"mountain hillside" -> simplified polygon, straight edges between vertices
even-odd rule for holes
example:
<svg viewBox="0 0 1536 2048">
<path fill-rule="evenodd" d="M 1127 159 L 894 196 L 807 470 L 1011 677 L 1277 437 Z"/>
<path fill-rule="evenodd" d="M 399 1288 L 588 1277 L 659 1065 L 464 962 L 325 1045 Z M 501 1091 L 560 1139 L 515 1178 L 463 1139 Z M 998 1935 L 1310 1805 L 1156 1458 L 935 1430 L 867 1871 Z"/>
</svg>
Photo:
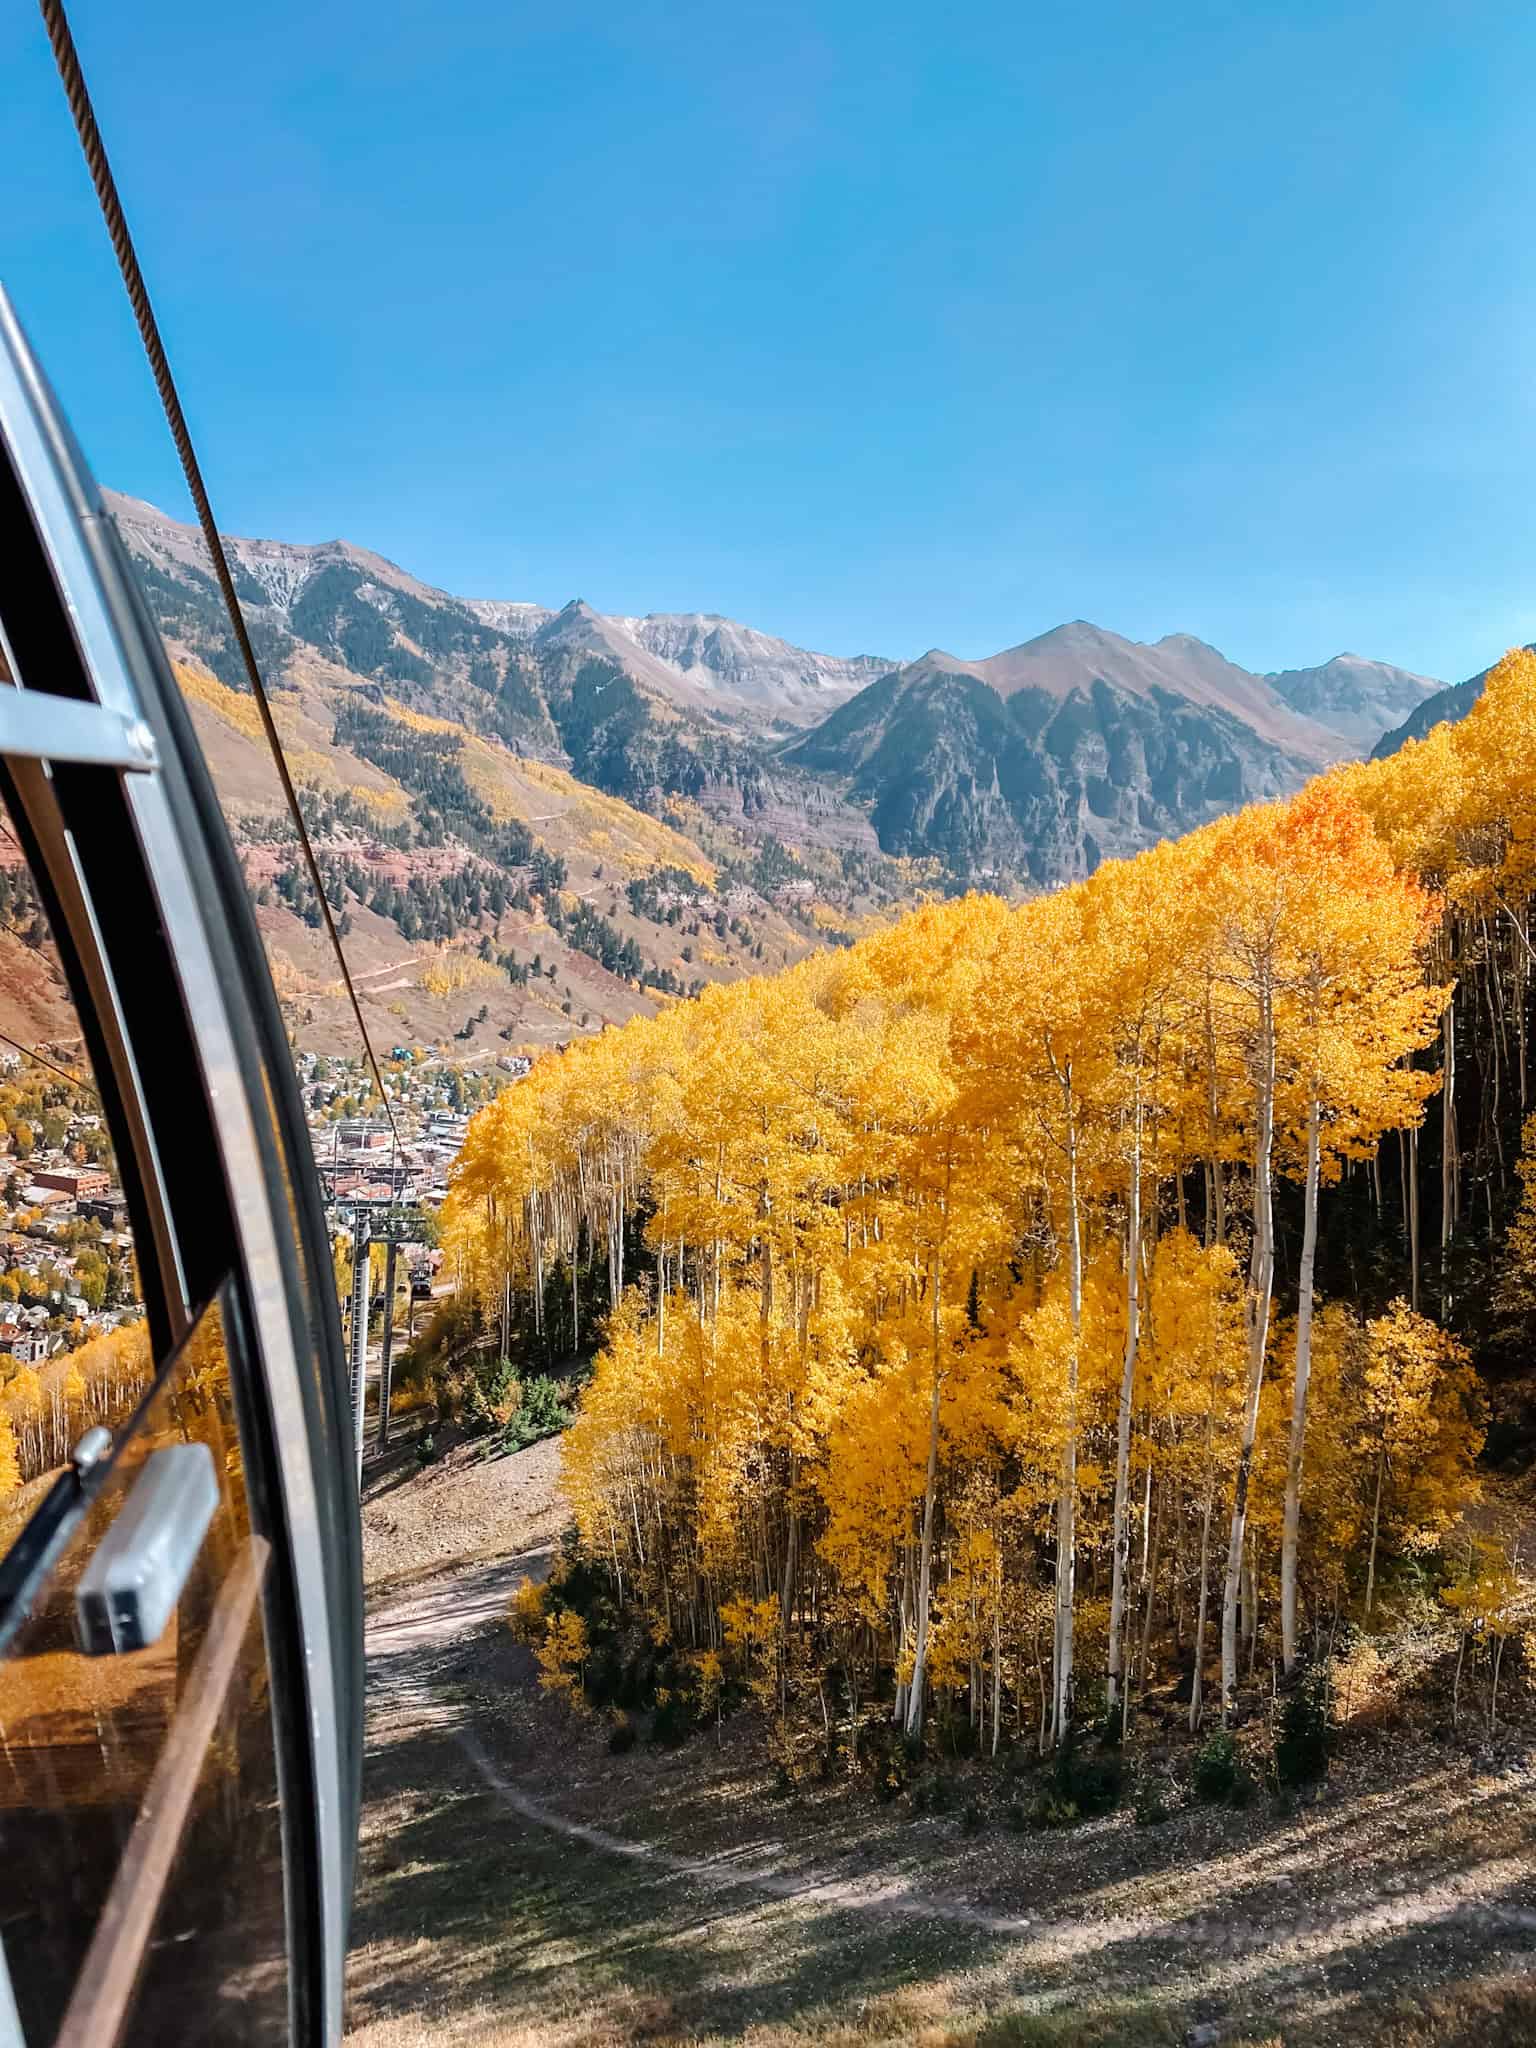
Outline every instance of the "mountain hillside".
<svg viewBox="0 0 1536 2048">
<path fill-rule="evenodd" d="M 837 658 L 813 654 L 729 620 L 701 614 L 615 619 L 576 599 L 557 610 L 521 601 L 461 600 L 344 541 L 297 545 L 234 537 L 227 540 L 233 572 L 267 678 L 276 689 L 343 691 L 363 686 L 388 692 L 409 709 L 500 738 L 517 752 L 565 765 L 581 779 L 652 812 L 676 794 L 704 803 L 749 835 L 878 852 L 867 818 L 780 763 L 769 791 L 761 783 L 769 745 L 844 700 L 889 665 L 873 657 Z M 139 570 L 152 611 L 172 650 L 240 689 L 243 673 L 198 531 L 143 503 L 108 493 L 105 498 Z"/>
<path fill-rule="evenodd" d="M 469 609 L 489 625 L 542 646 L 577 645 L 613 661 L 638 680 L 693 707 L 730 718 L 785 727 L 810 725 L 894 664 L 877 656 L 838 657 L 812 652 L 715 613 L 652 613 L 641 617 L 603 616 L 577 600 L 558 613 L 536 605 L 495 600 L 468 600 Z"/>
<path fill-rule="evenodd" d="M 1002 888 L 1052 885 L 1249 800 L 1286 793 L 1322 765 L 1359 750 L 1389 710 L 1424 697 L 1426 681 L 1352 656 L 1274 678 L 1250 673 L 1188 633 L 1140 644 L 1079 619 L 995 655 L 969 661 L 936 649 L 912 663 L 816 654 L 718 614 L 605 615 L 578 598 L 557 609 L 528 600 L 460 599 L 345 541 L 304 545 L 234 538 L 230 557 L 258 651 L 318 783 L 379 793 L 379 777 L 401 779 L 362 740 L 369 716 L 443 721 L 470 743 L 548 766 L 652 819 L 686 809 L 697 833 L 722 835 L 727 860 L 747 867 L 789 848 L 828 914 L 846 920 L 893 901 L 911 886 L 914 860 L 946 886 L 982 879 Z M 197 532 L 141 502 L 108 497 L 172 652 L 237 693 L 242 675 Z M 225 764 L 237 790 L 261 765 L 241 758 Z"/>
<path fill-rule="evenodd" d="M 1408 739 L 1421 739 L 1437 724 L 1458 721 L 1466 715 L 1481 695 L 1491 669 L 1486 669 L 1463 682 L 1443 688 L 1425 699 L 1400 723 L 1381 735 L 1372 751 L 1371 758 L 1380 759 L 1396 753 Z"/>
<path fill-rule="evenodd" d="M 1298 717 L 1265 680 L 1228 661 L 1215 649 L 1189 634 L 1172 634 L 1153 644 L 1135 643 L 1080 619 L 990 658 L 964 666 L 990 684 L 1005 699 L 1026 690 L 1062 700 L 1105 683 L 1122 694 L 1152 701 L 1163 695 L 1239 716 L 1263 737 L 1304 759 L 1325 757 L 1328 743 L 1308 718 Z"/>
<path fill-rule="evenodd" d="M 1440 683 L 1399 668 L 1345 652 L 1319 666 L 1270 674 L 1265 679 L 1291 708 L 1339 735 L 1344 753 L 1353 756 L 1372 746 L 1383 729 L 1411 716 L 1443 687 Z"/>
<path fill-rule="evenodd" d="M 911 885 L 894 867 L 887 888 L 862 888 L 846 862 L 743 838 L 680 797 L 654 817 L 573 777 L 564 766 L 515 751 L 498 738 L 413 710 L 398 699 L 303 676 L 275 696 L 274 711 L 375 1042 L 456 1043 L 460 1059 L 555 1043 L 656 1008 L 670 998 L 792 961 L 858 923 Z M 354 1030 L 251 699 L 200 668 L 178 662 L 177 672 L 248 876 L 281 996 L 300 1044 L 321 1052 L 350 1050 Z"/>
<path fill-rule="evenodd" d="M 1251 800 L 1285 794 L 1341 751 L 1337 735 L 1293 710 L 1268 684 L 1189 635 L 1175 635 L 1145 646 L 1079 621 L 993 657 L 968 663 L 937 649 L 868 687 L 808 735 L 783 747 L 782 760 L 831 780 L 853 802 L 866 807 L 886 853 L 935 855 L 957 873 L 984 878 L 1012 873 L 1034 884 L 1054 884 Z"/>
<path fill-rule="evenodd" d="M 340 540 L 308 545 L 225 537 L 240 594 L 263 630 L 269 655 L 285 661 L 295 643 L 404 683 L 422 682 L 422 661 L 468 671 L 483 690 L 514 667 L 533 680 L 541 652 L 610 662 L 654 695 L 729 725 L 794 727 L 812 723 L 892 664 L 876 656 L 835 657 L 808 651 L 719 615 L 703 613 L 608 617 L 575 599 L 559 610 L 530 602 L 461 599 L 425 584 L 376 554 Z M 192 615 L 213 588 L 200 533 L 145 503 L 109 492 L 104 496 L 131 551 L 149 573 L 156 596 Z M 218 621 L 203 621 L 209 652 L 228 658 Z M 517 707 L 532 714 L 530 736 L 559 743 L 528 705 Z"/>
<path fill-rule="evenodd" d="M 650 614 L 643 618 L 618 621 L 639 645 L 704 690 L 726 693 L 740 703 L 760 708 L 766 716 L 782 724 L 807 724 L 822 717 L 895 664 L 876 656 L 836 657 L 810 652 L 717 614 Z"/>
</svg>

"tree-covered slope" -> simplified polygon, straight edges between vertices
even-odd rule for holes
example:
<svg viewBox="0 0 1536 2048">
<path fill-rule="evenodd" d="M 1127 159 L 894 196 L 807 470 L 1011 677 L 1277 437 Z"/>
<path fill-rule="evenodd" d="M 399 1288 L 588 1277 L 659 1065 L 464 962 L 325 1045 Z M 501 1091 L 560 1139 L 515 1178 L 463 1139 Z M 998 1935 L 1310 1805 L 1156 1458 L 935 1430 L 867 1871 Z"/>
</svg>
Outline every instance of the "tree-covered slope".
<svg viewBox="0 0 1536 2048">
<path fill-rule="evenodd" d="M 779 1760 L 825 1743 L 828 1776 L 864 1745 L 889 1797 L 925 1745 L 946 1759 L 1008 1746 L 1054 1753 L 1054 1827 L 1114 1804 L 1140 1716 L 1140 1766 L 1165 1757 L 1171 1729 L 1226 1730 L 1188 1762 L 1237 1796 L 1237 1729 L 1282 1791 L 1321 1776 L 1331 1741 L 1329 1685 L 1355 1657 L 1355 1679 L 1389 1688 L 1389 1658 L 1429 1697 L 1435 1757 L 1492 1737 L 1500 1712 L 1500 1664 L 1529 1624 L 1526 1533 L 1484 1513 L 1478 1460 L 1527 1469 L 1536 1460 L 1536 1114 L 1532 1114 L 1536 654 L 1507 656 L 1468 719 L 1381 763 L 1357 764 L 1010 908 L 994 895 L 929 905 L 844 952 L 708 992 L 658 1017 L 543 1062 L 472 1122 L 443 1219 L 463 1279 L 465 1325 L 524 1357 L 594 1347 L 563 1483 L 580 1542 L 547 1591 L 528 1588 L 515 1623 L 539 1646 L 547 1684 L 603 1706 L 654 1707 L 666 1740 L 748 1698 L 762 1707 Z M 1501 1711 L 1536 1719 L 1536 1698 L 1510 1661 Z M 978 733 L 994 742 L 996 714 L 964 676 Z M 666 1662 L 626 1663 L 626 1643 L 665 1645 Z"/>
<path fill-rule="evenodd" d="M 1480 697 L 1491 671 L 1487 669 L 1461 683 L 1445 687 L 1426 698 L 1405 718 L 1381 735 L 1372 750 L 1372 759 L 1384 759 L 1397 752 L 1409 740 L 1421 740 L 1438 725 L 1457 722 L 1466 716 Z"/>
</svg>

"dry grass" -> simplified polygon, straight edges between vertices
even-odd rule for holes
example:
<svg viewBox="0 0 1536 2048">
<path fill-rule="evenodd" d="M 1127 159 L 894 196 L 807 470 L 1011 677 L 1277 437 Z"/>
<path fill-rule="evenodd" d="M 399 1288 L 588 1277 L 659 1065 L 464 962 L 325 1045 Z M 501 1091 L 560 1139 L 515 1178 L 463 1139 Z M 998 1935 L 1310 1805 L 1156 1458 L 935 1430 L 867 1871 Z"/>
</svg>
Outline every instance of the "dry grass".
<svg viewBox="0 0 1536 2048">
<path fill-rule="evenodd" d="M 1536 1946 L 1536 1710 L 1492 1744 L 1374 1727 L 1400 1673 L 1363 1654 L 1349 1668 L 1349 1722 L 1328 1788 L 1287 1808 L 1262 1799 L 1237 1812 L 1184 1803 L 1159 1827 L 1136 1827 L 1124 1811 L 1074 1830 L 1017 1833 L 1005 1820 L 1005 1801 L 1029 1803 L 1035 1767 L 944 1766 L 952 1794 L 943 1813 L 875 1803 L 861 1782 L 804 1777 L 780 1798 L 748 1715 L 678 1752 L 608 1753 L 603 1723 L 577 1719 L 534 1690 L 532 1661 L 503 1624 L 515 1568 L 484 1564 L 448 1581 L 430 1563 L 435 1542 L 471 1537 L 486 1558 L 551 1538 L 560 1521 L 553 1444 L 481 1468 L 468 1450 L 368 1503 L 375 1563 L 408 1564 L 418 1588 L 401 1612 L 450 1617 L 429 1654 L 405 1644 L 375 1705 L 353 1985 L 356 2048 L 621 2048 L 887 2048 L 1173 2048 L 1192 2039 L 1218 2048 L 1492 2048 L 1536 2042 L 1536 1991 L 1524 1967 Z"/>
<path fill-rule="evenodd" d="M 696 2032 L 670 1997 L 630 1992 L 597 2001 L 578 2001 L 562 2014 L 520 2021 L 489 2009 L 380 2021 L 349 2037 L 355 2048 L 642 2048 L 826 2048 L 1080 2048 L 1169 2048 L 1206 2036 L 1165 2011 L 1144 2003 L 1091 2002 L 1067 2012 L 956 2016 L 944 1992 L 918 1987 L 870 1999 L 854 2020 L 771 2023 L 728 2035 Z M 1498 1983 L 1460 1987 L 1378 2014 L 1368 2021 L 1343 2020 L 1341 2032 L 1319 2034 L 1309 2025 L 1262 2033 L 1224 2028 L 1209 2038 L 1221 2048 L 1310 2048 L 1314 2042 L 1339 2040 L 1373 2048 L 1514 2048 L 1536 2040 L 1536 1994 L 1525 1979 L 1511 1978 Z"/>
<path fill-rule="evenodd" d="M 454 1445 L 422 1471 L 415 1470 L 415 1442 L 427 1417 L 425 1403 L 415 1417 L 404 1416 L 388 1466 L 367 1468 L 363 1511 L 365 1576 L 371 1599 L 377 1600 L 385 1587 L 398 1591 L 433 1575 L 536 1547 L 553 1547 L 568 1514 L 555 1492 L 561 1450 L 555 1437 L 512 1455 L 496 1454 L 484 1439 Z"/>
<path fill-rule="evenodd" d="M 266 738 L 254 698 L 227 686 L 205 670 L 178 661 L 173 670 L 186 699 L 204 705 L 240 736 L 265 748 Z M 273 707 L 289 768 L 295 781 L 335 791 L 343 786 L 334 760 L 298 742 L 295 721 L 286 704 L 279 700 Z"/>
<path fill-rule="evenodd" d="M 579 2004 L 561 2017 L 519 2022 L 490 2012 L 384 2022 L 349 2037 L 360 2048 L 558 2048 L 728 2048 L 906 2048 L 1171 2048 L 1183 2039 L 1183 2029 L 1164 2015 L 1144 2007 L 1106 2005 L 1061 2014 L 968 2019 L 947 2014 L 944 1994 L 920 1987 L 870 1999 L 854 2020 L 753 2025 L 738 2034 L 699 2033 L 666 1995 L 626 1993 L 601 2002 Z"/>
</svg>

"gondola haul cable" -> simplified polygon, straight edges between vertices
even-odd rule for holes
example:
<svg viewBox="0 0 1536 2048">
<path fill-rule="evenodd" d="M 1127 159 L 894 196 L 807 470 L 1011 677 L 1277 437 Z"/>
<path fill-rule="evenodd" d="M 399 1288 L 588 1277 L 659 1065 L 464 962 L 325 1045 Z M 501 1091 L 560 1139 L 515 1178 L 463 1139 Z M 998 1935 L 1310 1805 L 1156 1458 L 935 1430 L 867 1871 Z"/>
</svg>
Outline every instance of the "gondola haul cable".
<svg viewBox="0 0 1536 2048">
<path fill-rule="evenodd" d="M 269 746 L 383 1108 L 398 1146 L 399 1132 L 300 806 L 165 350 L 110 166 L 61 0 L 40 0 L 41 12 L 69 107 L 171 434 L 174 441 Z"/>
<path fill-rule="evenodd" d="M 0 1031 L 0 1042 L 73 1085 L 99 1097 L 93 1082 L 83 1077 L 70 1073 L 33 1048 Z"/>
</svg>

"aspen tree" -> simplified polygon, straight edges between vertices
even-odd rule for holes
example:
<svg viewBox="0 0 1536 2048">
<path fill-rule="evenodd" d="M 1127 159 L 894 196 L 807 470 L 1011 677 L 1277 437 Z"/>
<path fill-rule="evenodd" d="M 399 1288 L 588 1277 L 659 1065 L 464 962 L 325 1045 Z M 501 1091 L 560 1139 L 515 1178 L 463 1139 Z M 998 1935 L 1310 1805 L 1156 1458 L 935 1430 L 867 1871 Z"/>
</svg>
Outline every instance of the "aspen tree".
<svg viewBox="0 0 1536 2048">
<path fill-rule="evenodd" d="M 1502 743 L 1536 727 L 1532 665 L 1501 664 L 1474 716 L 1389 761 L 1337 772 L 1288 805 L 1267 806 L 1015 910 L 981 897 L 928 905 L 846 950 L 725 988 L 548 1057 L 472 1121 L 442 1224 L 448 1255 L 488 1317 L 539 1324 L 548 1281 L 573 1275 L 580 1298 L 549 1288 L 585 1336 L 606 1306 L 604 1338 L 564 1447 L 564 1482 L 584 1548 L 663 1637 L 693 1657 L 721 1657 L 728 1612 L 754 1616 L 753 1680 L 787 1704 L 791 1664 L 835 1652 L 864 1673 L 894 1668 L 898 1724 L 920 1735 L 932 1697 L 963 1693 L 981 1739 L 1039 1716 L 1043 1743 L 1069 1735 L 1079 1634 L 1125 1700 L 1133 1607 L 1146 1668 L 1163 1612 L 1196 1654 L 1191 1720 L 1199 1725 L 1211 1599 L 1221 1600 L 1223 1708 L 1258 1650 L 1257 1603 L 1278 1598 L 1285 1655 L 1298 1654 L 1306 1611 L 1317 1644 L 1373 1575 L 1371 1554 L 1434 1539 L 1469 1492 L 1476 1427 L 1461 1363 L 1420 1343 L 1393 1417 L 1370 1362 L 1387 1341 L 1316 1295 L 1325 1190 L 1397 1128 L 1410 1158 L 1434 1072 L 1412 1063 L 1430 1043 L 1454 972 L 1464 1080 L 1487 1042 L 1496 1078 L 1528 936 L 1536 810 Z M 1297 1314 L 1275 1324 L 1274 1174 L 1302 1183 Z M 25 1473 L 47 1452 L 61 1380 L 0 1391 Z M 1413 1453 L 1379 1457 L 1386 1428 L 1420 1432 Z M 1440 893 L 1445 908 L 1432 978 L 1423 958 Z M 1418 1201 L 1411 1163 L 1404 1187 L 1410 1240 Z M 579 1276 L 607 1267 L 607 1303 Z"/>
<path fill-rule="evenodd" d="M 1428 1319 L 1414 1314 L 1401 1299 L 1367 1326 L 1360 1443 L 1370 1495 L 1364 1614 L 1369 1622 L 1374 1604 L 1377 1564 L 1384 1523 L 1393 1526 L 1408 1545 L 1422 1545 L 1445 1531 L 1468 1496 L 1464 1474 L 1482 1441 L 1479 1391 L 1463 1347 Z"/>
<path fill-rule="evenodd" d="M 1085 892 L 1096 943 L 1118 970 L 1115 994 L 1117 1074 L 1122 1100 L 1119 1113 L 1129 1126 L 1124 1262 L 1125 1282 L 1125 1338 L 1116 1417 L 1115 1483 L 1111 1535 L 1111 1582 L 1107 1652 L 1106 1701 L 1112 1710 L 1120 1700 L 1130 1535 L 1130 1467 L 1132 1413 L 1141 1320 L 1142 1200 L 1146 1133 L 1161 1117 L 1159 1052 L 1165 1015 L 1177 983 L 1188 970 L 1177 857 L 1161 849 L 1100 877 Z"/>
<path fill-rule="evenodd" d="M 1267 809 L 1243 814 L 1208 839 L 1206 881 L 1216 905 L 1215 978 L 1224 998 L 1225 1027 L 1243 1048 L 1248 1098 L 1243 1118 L 1251 1134 L 1252 1237 L 1248 1270 L 1246 1309 L 1248 1362 L 1241 1431 L 1234 1477 L 1221 1617 L 1221 1695 L 1223 1724 L 1231 1717 L 1238 1681 L 1238 1607 L 1244 1570 L 1249 1490 L 1267 1346 L 1274 1274 L 1272 1179 L 1280 1021 L 1277 1014 L 1284 976 L 1283 935 L 1287 905 L 1287 878 L 1277 862 L 1276 811 Z"/>
<path fill-rule="evenodd" d="M 1414 1123 L 1433 1080 L 1407 1066 L 1407 1056 L 1431 1041 L 1434 1005 L 1448 992 L 1423 985 L 1421 951 L 1440 914 L 1440 904 L 1409 877 L 1399 875 L 1364 813 L 1335 782 L 1323 779 L 1288 806 L 1280 829 L 1286 842 L 1283 857 L 1296 885 L 1289 915 L 1290 1007 L 1295 1035 L 1294 1078 L 1287 1094 L 1290 1149 L 1294 1158 L 1298 1112 L 1302 1125 L 1303 1222 L 1281 1557 L 1282 1657 L 1288 1675 L 1297 1658 L 1296 1603 L 1300 1502 L 1310 1364 L 1320 1183 L 1337 1181 L 1342 1160 L 1372 1155 L 1385 1131 Z"/>
</svg>

